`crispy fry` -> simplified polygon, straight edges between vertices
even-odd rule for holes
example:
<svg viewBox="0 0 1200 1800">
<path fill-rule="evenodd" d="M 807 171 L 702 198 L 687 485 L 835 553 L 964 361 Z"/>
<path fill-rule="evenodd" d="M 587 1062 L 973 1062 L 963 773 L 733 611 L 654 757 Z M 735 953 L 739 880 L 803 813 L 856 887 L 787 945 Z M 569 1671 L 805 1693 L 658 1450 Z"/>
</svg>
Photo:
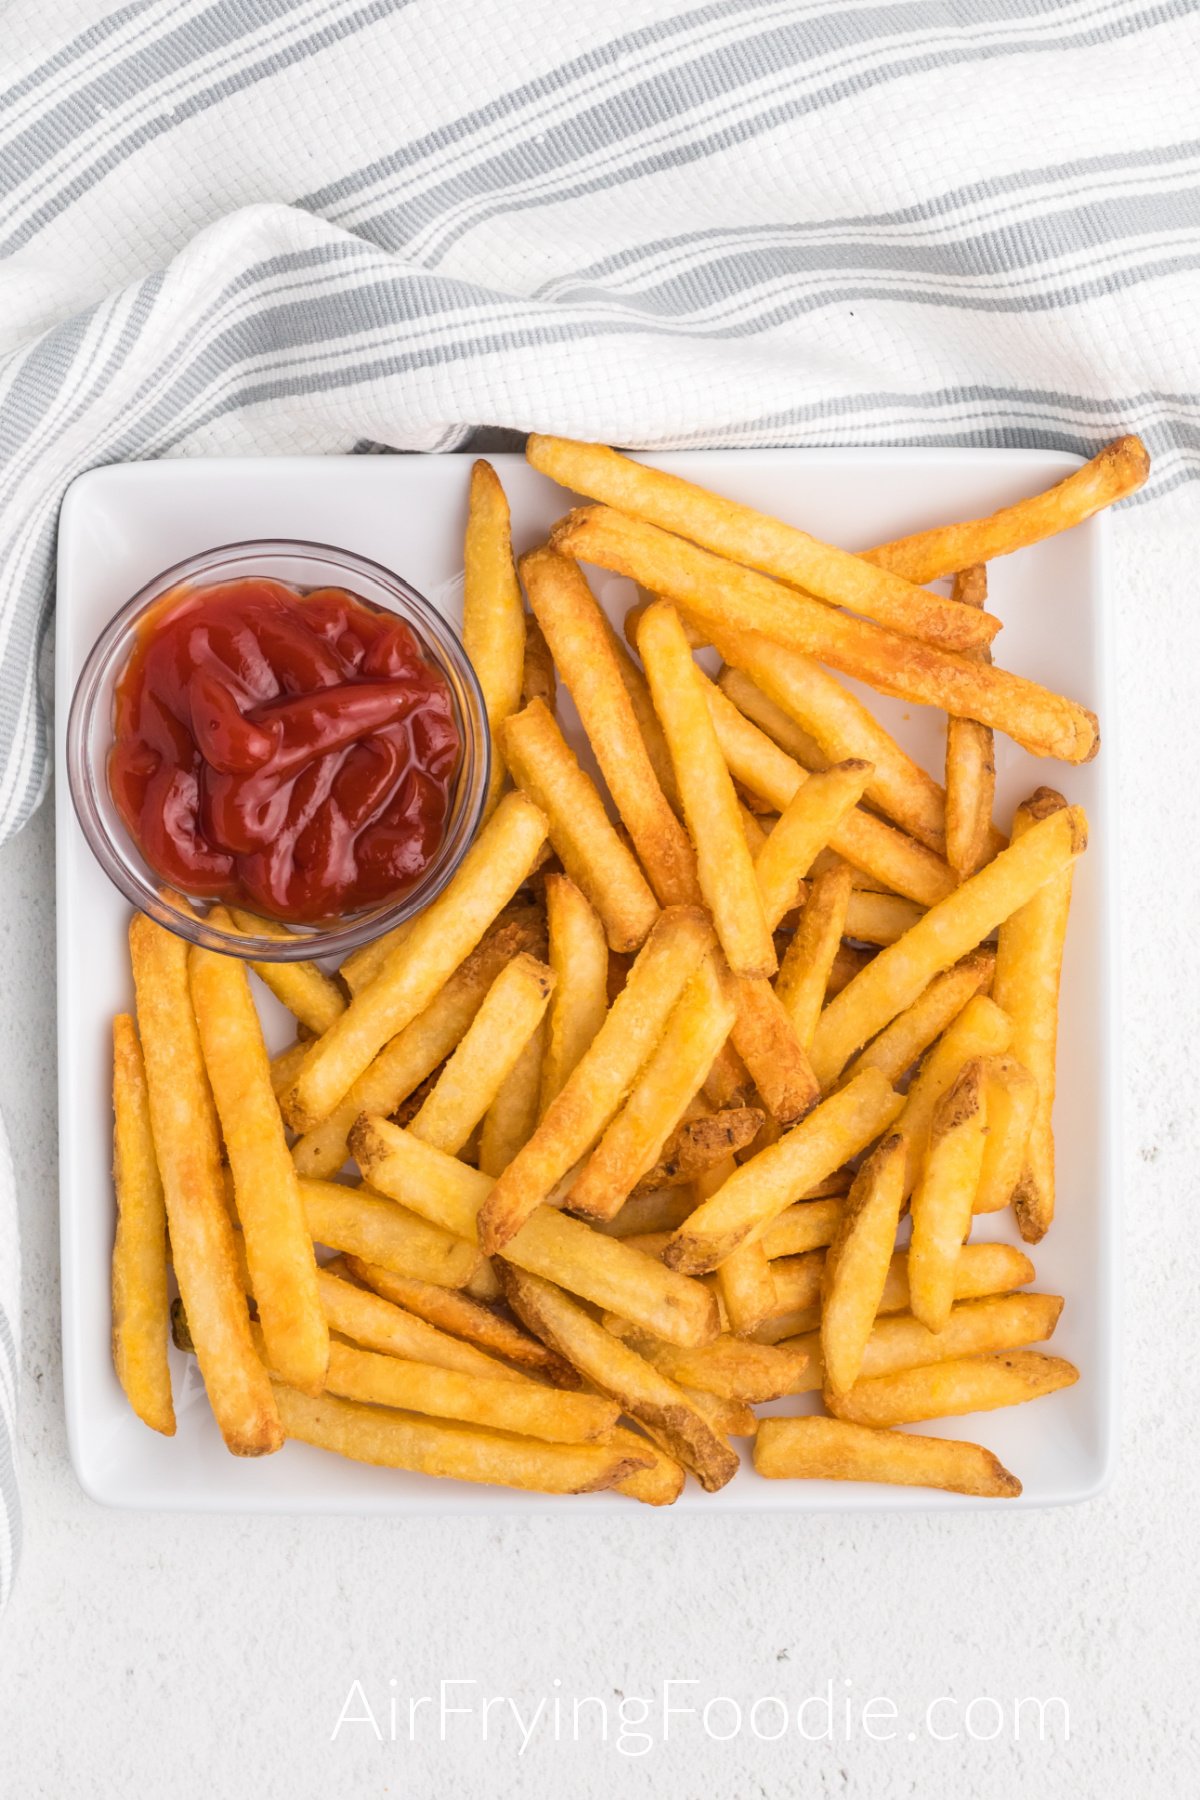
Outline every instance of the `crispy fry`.
<svg viewBox="0 0 1200 1800">
<path fill-rule="evenodd" d="M 299 1174 L 319 1178 L 334 1175 L 348 1157 L 348 1132 L 361 1112 L 389 1114 L 397 1110 L 449 1056 L 470 1026 L 496 977 L 512 958 L 525 950 L 538 955 L 543 949 L 540 918 L 535 909 L 525 906 L 499 918 L 424 1010 L 381 1050 L 325 1121 L 299 1139 L 291 1150 Z"/>
<path fill-rule="evenodd" d="M 338 975 L 352 997 L 368 985 L 380 971 L 392 950 L 408 939 L 416 920 L 411 917 L 381 936 L 368 942 L 347 956 L 339 966 Z"/>
<path fill-rule="evenodd" d="M 810 1050 L 825 1000 L 829 976 L 845 927 L 852 890 L 850 865 L 841 863 L 813 878 L 797 929 L 787 950 L 776 985 L 776 993 L 806 1051 Z"/>
<path fill-rule="evenodd" d="M 777 1311 L 752 1333 L 757 1342 L 777 1343 L 814 1330 L 819 1326 L 819 1298 L 823 1279 L 824 1253 L 818 1249 L 802 1255 L 783 1256 L 771 1263 L 777 1290 Z M 1034 1280 L 1034 1265 L 1019 1250 L 1004 1244 L 968 1244 L 961 1249 L 954 1273 L 954 1299 L 970 1299 L 1004 1292 Z M 879 1306 L 880 1317 L 908 1311 L 910 1302 L 906 1251 L 897 1251 L 892 1257 Z"/>
<path fill-rule="evenodd" d="M 850 981 L 868 965 L 876 953 L 874 949 L 851 946 L 843 942 L 836 954 L 830 970 L 829 982 L 826 992 L 827 1002 L 849 985 Z"/>
<path fill-rule="evenodd" d="M 669 1506 L 677 1500 L 686 1482 L 686 1472 L 683 1466 L 640 1432 L 624 1426 L 616 1426 L 606 1441 L 610 1448 L 644 1459 L 652 1459 L 649 1466 L 640 1468 L 614 1484 L 614 1490 L 650 1506 Z"/>
<path fill-rule="evenodd" d="M 1082 808 L 1071 807 L 1043 819 L 921 919 L 900 941 L 886 948 L 824 1010 L 813 1042 L 813 1065 L 824 1088 L 834 1082 L 852 1055 L 917 999 L 932 977 L 977 947 L 998 922 L 1006 920 L 1050 880 L 1066 871 L 1087 845 L 1087 824 Z"/>
<path fill-rule="evenodd" d="M 477 1269 L 481 1258 L 476 1244 L 449 1233 L 392 1200 L 366 1190 L 331 1182 L 305 1179 L 299 1185 L 304 1218 L 311 1240 L 402 1274 L 453 1289 L 462 1286 Z"/>
<path fill-rule="evenodd" d="M 490 464 L 482 460 L 474 462 L 470 476 L 467 527 L 465 532 L 462 643 L 481 685 L 492 739 L 493 757 L 485 817 L 494 807 L 501 791 L 505 767 L 498 738 L 500 724 L 520 706 L 526 655 L 525 614 L 513 559 L 509 509 L 499 478 Z"/>
<path fill-rule="evenodd" d="M 1002 509 L 987 518 L 934 528 L 860 553 L 865 560 L 922 584 L 977 563 L 984 563 L 1058 533 L 1082 521 L 1140 487 L 1149 475 L 1150 459 L 1141 439 L 1130 434 L 1105 445 L 1091 460 L 1046 491 Z"/>
<path fill-rule="evenodd" d="M 866 1344 L 875 1320 L 890 1265 L 902 1203 L 906 1148 L 904 1137 L 895 1132 L 883 1141 L 862 1166 L 843 1209 L 837 1230 L 826 1254 L 823 1275 L 821 1346 L 827 1383 L 836 1394 L 848 1390 L 858 1377 Z"/>
<path fill-rule="evenodd" d="M 844 934 L 851 939 L 881 946 L 893 944 L 917 923 L 926 910 L 905 897 L 852 888 L 848 903 Z"/>
<path fill-rule="evenodd" d="M 988 1130 L 980 1176 L 974 1203 L 975 1214 L 1000 1211 L 1010 1203 L 1021 1177 L 1038 1099 L 1037 1083 L 1026 1069 L 1012 1057 L 997 1056 L 983 1059 L 986 1088 Z"/>
<path fill-rule="evenodd" d="M 284 1440 L 268 1377 L 252 1345 L 245 1295 L 240 1283 L 221 1170 L 217 1118 L 205 1070 L 188 985 L 186 943 L 139 914 L 130 925 L 130 948 L 154 1142 L 163 1188 L 176 1277 L 187 1313 L 210 1403 L 226 1443 L 234 1454 L 255 1455 L 277 1450 Z"/>
<path fill-rule="evenodd" d="M 540 626 L 532 615 L 525 616 L 525 639 L 521 698 L 524 705 L 540 700 L 553 715 L 556 708 L 557 692 L 557 680 L 553 659 Z"/>
<path fill-rule="evenodd" d="M 499 1177 L 479 1217 L 480 1242 L 487 1254 L 495 1253 L 594 1143 L 619 1108 L 664 1030 L 669 1014 L 712 944 L 711 928 L 699 909 L 672 908 L 660 916 L 595 1039 L 544 1116 L 530 1140 Z"/>
<path fill-rule="evenodd" d="M 600 1029 L 607 1010 L 608 952 L 601 920 L 582 892 L 567 876 L 547 875 L 545 885 L 550 964 L 556 983 L 549 1008 L 547 1038 L 541 1069 L 539 1111 L 544 1112 L 556 1097 Z"/>
<path fill-rule="evenodd" d="M 812 775 L 800 786 L 770 834 L 754 863 L 768 922 L 773 930 L 796 903 L 800 878 L 806 874 L 840 822 L 861 797 L 871 765 L 853 759 L 833 766 L 827 771 Z"/>
<path fill-rule="evenodd" d="M 268 989 L 304 1027 L 317 1035 L 326 1030 L 346 1007 L 346 995 L 339 983 L 309 960 L 287 963 L 255 961 L 249 965 Z M 277 921 L 264 918 L 244 909 L 231 906 L 214 908 L 209 916 L 209 922 L 244 935 L 253 935 L 283 939 L 294 938 L 297 934 Z"/>
<path fill-rule="evenodd" d="M 557 1354 L 488 1307 L 457 1291 L 401 1275 L 351 1255 L 346 1260 L 351 1273 L 383 1298 L 439 1329 L 517 1365 L 524 1370 L 545 1376 L 559 1386 L 578 1386 L 578 1374 Z"/>
<path fill-rule="evenodd" d="M 1021 1494 L 1021 1484 L 991 1452 L 973 1443 L 871 1429 L 841 1420 L 812 1416 L 797 1418 L 773 1418 L 763 1422 L 756 1440 L 754 1461 L 757 1472 L 768 1479 L 799 1478 L 877 1482 L 925 1487 L 983 1497 L 1010 1498 Z"/>
<path fill-rule="evenodd" d="M 552 843 L 570 878 L 583 890 L 603 920 L 610 946 L 617 951 L 635 950 L 643 941 L 660 909 L 631 851 L 612 825 L 596 787 L 581 768 L 553 718 L 541 702 L 535 701 L 506 722 L 500 734 L 509 766 L 518 785 L 546 814 Z"/>
<path fill-rule="evenodd" d="M 277 1096 L 290 1086 L 307 1052 L 311 1039 L 300 1038 L 274 1056 L 270 1064 L 270 1078 L 273 1091 Z"/>
<path fill-rule="evenodd" d="M 452 1422 L 434 1420 L 373 1405 L 364 1405 L 327 1396 L 311 1399 L 278 1383 L 276 1397 L 286 1436 L 362 1462 L 429 1475 L 549 1493 L 582 1493 L 608 1489 L 642 1464 L 624 1445 L 616 1452 L 606 1444 L 548 1444 Z"/>
<path fill-rule="evenodd" d="M 602 615 L 607 636 L 657 780 L 674 811 L 680 813 L 680 797 L 666 737 L 655 709 L 645 674 L 606 615 Z"/>
<path fill-rule="evenodd" d="M 776 1288 L 769 1260 L 761 1243 L 743 1243 L 730 1253 L 716 1270 L 716 1280 L 721 1303 L 731 1333 L 736 1337 L 748 1336 L 773 1312 L 777 1302 Z"/>
<path fill-rule="evenodd" d="M 446 1333 L 344 1277 L 346 1266 L 340 1258 L 318 1270 L 318 1282 L 324 1314 L 331 1328 L 367 1348 L 388 1354 L 458 1371 L 517 1382 L 528 1379 L 501 1361 Z M 359 1264 L 378 1278 L 388 1273 L 373 1265 Z"/>
<path fill-rule="evenodd" d="M 118 1378 L 135 1413 L 152 1429 L 173 1437 L 176 1427 L 167 1350 L 169 1303 L 166 1211 L 151 1127 L 145 1069 L 133 1019 L 124 1013 L 113 1021 L 114 1184 L 118 1209 L 112 1264 L 112 1352 Z"/>
<path fill-rule="evenodd" d="M 994 736 L 989 726 L 950 714 L 947 719 L 945 770 L 947 859 L 962 878 L 971 875 L 985 861 L 989 843 L 995 788 Z M 986 565 L 977 564 L 955 576 L 952 597 L 963 604 L 982 608 L 987 596 Z M 982 646 L 969 654 L 981 662 L 991 661 L 990 649 Z"/>
<path fill-rule="evenodd" d="M 742 980 L 737 987 L 737 1014 L 732 1033 L 732 1046 L 747 1067 L 759 1095 L 772 1117 L 783 1124 L 792 1124 L 805 1116 L 820 1098 L 820 1090 L 806 1049 L 800 1039 L 788 1013 L 768 980 Z"/>
<path fill-rule="evenodd" d="M 756 1342 L 773 1345 L 819 1328 L 821 1313 L 821 1302 L 826 1254 L 823 1248 L 811 1252 L 782 1256 L 770 1262 L 775 1289 L 775 1307 L 750 1334 Z"/>
<path fill-rule="evenodd" d="M 877 1319 L 865 1346 L 860 1375 L 865 1380 L 953 1358 L 1028 1345 L 1052 1337 L 1064 1304 L 1057 1295 L 1011 1293 L 964 1301 L 953 1306 L 942 1331 L 931 1332 L 909 1313 L 890 1314 Z M 814 1391 L 823 1387 L 823 1370 L 818 1331 L 785 1341 L 805 1350 L 811 1358 L 809 1375 Z"/>
<path fill-rule="evenodd" d="M 845 607 L 930 642 L 959 646 L 987 640 L 999 627 L 999 621 L 957 618 L 948 602 L 885 572 L 792 526 L 670 474 L 642 465 L 603 446 L 534 434 L 528 441 L 527 455 L 532 465 L 567 487 L 728 557 L 732 562 L 762 570 L 837 607 Z"/>
<path fill-rule="evenodd" d="M 757 1431 L 759 1420 L 750 1405 L 743 1401 L 719 1397 L 702 1389 L 680 1384 L 684 1393 L 718 1433 L 724 1437 L 754 1437 Z"/>
<path fill-rule="evenodd" d="M 981 994 L 971 999 L 929 1053 L 908 1090 L 905 1107 L 898 1124 L 909 1144 L 905 1194 L 911 1193 L 924 1166 L 933 1116 L 938 1104 L 953 1085 L 965 1064 L 973 1058 L 1001 1054 L 1007 1049 L 1012 1033 L 1011 1020 L 990 1000 Z"/>
<path fill-rule="evenodd" d="M 500 971 L 470 1025 L 409 1127 L 415 1136 L 453 1154 L 462 1149 L 542 1021 L 555 981 L 553 970 L 527 953 L 519 954 Z"/>
<path fill-rule="evenodd" d="M 763 1124 L 765 1114 L 757 1107 L 735 1107 L 685 1120 L 666 1139 L 656 1163 L 636 1185 L 634 1196 L 664 1188 L 685 1185 L 752 1143 Z"/>
<path fill-rule="evenodd" d="M 1072 870 L 1068 864 L 1000 925 L 993 993 L 1013 1021 L 1012 1054 L 1037 1083 L 1037 1102 L 1029 1137 L 1025 1167 L 1012 1201 L 1022 1238 L 1039 1242 L 1053 1219 L 1055 1204 L 1054 1144 L 1051 1118 L 1055 1096 L 1059 990 L 1064 946 L 1072 889 Z M 1065 802 L 1052 789 L 1040 788 L 1017 812 L 1013 827 L 1014 842 L 1026 843 L 1049 822 L 1064 817 Z"/>
<path fill-rule="evenodd" d="M 620 1238 L 629 1238 L 648 1231 L 663 1231 L 669 1234 L 688 1216 L 697 1203 L 691 1182 L 684 1185 L 634 1194 L 625 1203 L 613 1220 L 599 1224 L 597 1229 L 608 1235 Z"/>
<path fill-rule="evenodd" d="M 752 1343 L 724 1334 L 709 1345 L 689 1351 L 665 1344 L 614 1315 L 606 1314 L 602 1324 L 658 1369 L 682 1385 L 728 1399 L 757 1404 L 798 1392 L 809 1362 L 806 1353 Z"/>
<path fill-rule="evenodd" d="M 648 609 L 639 626 L 638 642 L 657 715 L 665 733 L 696 858 L 701 892 L 713 915 L 717 935 L 733 973 L 741 977 L 764 977 L 775 973 L 776 957 L 754 866 L 743 834 L 735 790 L 715 735 L 696 666 L 673 607 L 658 602 Z"/>
<path fill-rule="evenodd" d="M 990 951 L 977 951 L 935 978 L 913 1004 L 893 1020 L 848 1067 L 843 1079 L 851 1077 L 865 1067 L 877 1067 L 894 1084 L 915 1065 L 922 1054 L 951 1024 L 975 995 L 985 990 L 992 978 L 995 959 Z"/>
<path fill-rule="evenodd" d="M 559 671 L 571 693 L 596 760 L 660 904 L 695 903 L 700 898 L 692 848 L 657 779 L 629 697 L 607 623 L 578 567 L 546 547 L 522 557 L 521 568 L 532 606 L 546 636 Z"/>
<path fill-rule="evenodd" d="M 577 1303 L 550 1282 L 515 1269 L 507 1269 L 504 1279 L 510 1304 L 525 1324 L 571 1362 L 593 1385 L 609 1395 L 675 1458 L 691 1469 L 708 1491 L 716 1491 L 735 1475 L 739 1460 L 727 1441 L 720 1436 L 681 1388 L 594 1320 Z"/>
<path fill-rule="evenodd" d="M 835 759 L 829 757 L 813 736 L 779 705 L 745 672 L 728 664 L 723 664 L 718 675 L 718 686 L 735 707 L 764 732 L 775 744 L 804 769 L 811 772 L 824 771 Z"/>
<path fill-rule="evenodd" d="M 295 1083 L 280 1101 L 286 1120 L 298 1131 L 307 1132 L 329 1115 L 389 1039 L 407 1027 L 430 1003 L 523 882 L 546 837 L 546 816 L 521 793 L 506 794 L 463 860 L 450 883 L 413 924 L 410 934 L 391 953 L 375 979 L 357 993 L 348 1008 L 310 1049 Z"/>
<path fill-rule="evenodd" d="M 933 1333 L 943 1329 L 953 1301 L 955 1264 L 968 1232 L 982 1168 L 987 1129 L 986 1088 L 982 1060 L 972 1059 L 934 1109 L 923 1168 L 912 1198 L 912 1233 L 908 1263 L 911 1311 Z"/>
<path fill-rule="evenodd" d="M 741 1242 L 759 1240 L 775 1217 L 821 1179 L 860 1151 L 894 1121 L 904 1101 L 876 1071 L 868 1071 L 850 1086 L 823 1102 L 799 1125 L 737 1170 L 718 1192 L 702 1203 L 673 1237 L 665 1256 L 669 1266 L 696 1275 L 714 1268 Z"/>
<path fill-rule="evenodd" d="M 844 1197 L 795 1202 L 776 1218 L 761 1240 L 762 1248 L 769 1259 L 789 1257 L 825 1247 L 833 1242 L 845 1208 Z"/>
<path fill-rule="evenodd" d="M 950 1360 L 860 1382 L 846 1394 L 827 1397 L 827 1404 L 837 1417 L 870 1426 L 899 1425 L 993 1409 L 1032 1400 L 1071 1385 L 1078 1380 L 1078 1370 L 1067 1360 L 1031 1351 L 1009 1350 Z"/>
<path fill-rule="evenodd" d="M 522 1049 L 521 1054 L 494 1098 L 484 1118 L 479 1137 L 478 1169 L 493 1177 L 499 1175 L 526 1145 L 537 1127 L 547 1034 L 547 1023 L 544 1019 Z"/>
</svg>

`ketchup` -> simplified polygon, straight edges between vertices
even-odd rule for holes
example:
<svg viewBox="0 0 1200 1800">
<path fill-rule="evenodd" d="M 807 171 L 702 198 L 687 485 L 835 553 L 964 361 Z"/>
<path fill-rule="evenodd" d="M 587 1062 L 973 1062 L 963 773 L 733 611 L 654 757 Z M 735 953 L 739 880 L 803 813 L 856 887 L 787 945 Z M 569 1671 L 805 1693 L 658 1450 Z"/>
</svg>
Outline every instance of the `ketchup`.
<svg viewBox="0 0 1200 1800">
<path fill-rule="evenodd" d="M 462 748 L 449 687 L 406 623 L 335 587 L 303 592 L 273 579 L 246 578 L 169 593 L 144 622 L 141 636 L 117 684 L 108 778 L 114 801 L 147 862 L 164 881 L 194 895 L 242 903 L 283 921 L 314 924 L 401 896 L 417 882 L 443 842 Z"/>
</svg>

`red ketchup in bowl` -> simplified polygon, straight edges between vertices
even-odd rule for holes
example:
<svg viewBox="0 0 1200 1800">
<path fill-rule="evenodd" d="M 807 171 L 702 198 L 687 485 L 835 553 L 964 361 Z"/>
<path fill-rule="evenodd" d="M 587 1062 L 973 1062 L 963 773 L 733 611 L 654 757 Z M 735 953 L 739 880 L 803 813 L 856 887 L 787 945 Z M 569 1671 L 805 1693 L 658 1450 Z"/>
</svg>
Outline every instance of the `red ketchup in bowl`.
<svg viewBox="0 0 1200 1800">
<path fill-rule="evenodd" d="M 408 624 L 336 587 L 303 592 L 277 580 L 245 578 L 173 591 L 147 617 L 132 655 L 117 683 L 108 778 L 114 801 L 146 861 L 165 882 L 192 895 L 238 903 L 288 923 L 315 924 L 401 897 L 416 884 L 444 841 L 463 749 L 450 689 Z"/>
</svg>

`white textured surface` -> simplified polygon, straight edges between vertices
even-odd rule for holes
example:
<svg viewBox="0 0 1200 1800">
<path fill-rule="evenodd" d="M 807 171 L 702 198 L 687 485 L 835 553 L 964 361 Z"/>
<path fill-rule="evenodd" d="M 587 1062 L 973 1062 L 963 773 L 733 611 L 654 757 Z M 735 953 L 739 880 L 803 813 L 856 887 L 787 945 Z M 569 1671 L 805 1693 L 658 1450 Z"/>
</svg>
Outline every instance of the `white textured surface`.
<svg viewBox="0 0 1200 1800">
<path fill-rule="evenodd" d="M 1195 1698 L 1198 1577 L 1193 1524 L 1197 1480 L 1195 1278 L 1198 993 L 1194 949 L 1200 833 L 1200 625 L 1193 592 L 1198 502 L 1177 498 L 1123 514 L 1116 534 L 1127 1043 L 1125 1417 L 1119 1476 L 1108 1494 L 1081 1508 L 1018 1516 L 681 1519 L 642 1512 L 596 1520 L 273 1520 L 108 1513 L 84 1500 L 67 1464 L 58 1358 L 51 821 L 47 812 L 0 854 L 0 1068 L 21 1198 L 25 1265 L 24 1566 L 0 1632 L 0 1796 L 172 1794 L 172 1800 L 306 1800 L 329 1794 L 428 1796 L 654 1795 L 672 1800 L 752 1800 L 755 1795 L 974 1796 L 1185 1795 L 1200 1787 Z M 667 1678 L 699 1680 L 678 1697 L 834 1694 L 890 1696 L 901 1712 L 892 1742 L 739 1739 L 722 1746 L 687 1718 L 643 1757 L 537 1734 L 523 1757 L 511 1715 L 493 1714 L 492 1742 L 481 1743 L 479 1719 L 451 1718 L 444 1743 L 426 1707 L 415 1745 L 406 1741 L 406 1700 L 455 1679 L 527 1707 L 543 1695 L 649 1695 Z M 921 1719 L 938 1695 L 1065 1698 L 1071 1732 L 934 1742 Z M 400 1696 L 400 1741 L 379 1743 L 364 1724 L 330 1734 L 354 1679 L 360 1679 L 387 1736 L 389 1695 Z M 942 1707 L 933 1723 L 947 1733 L 962 1713 Z"/>
</svg>

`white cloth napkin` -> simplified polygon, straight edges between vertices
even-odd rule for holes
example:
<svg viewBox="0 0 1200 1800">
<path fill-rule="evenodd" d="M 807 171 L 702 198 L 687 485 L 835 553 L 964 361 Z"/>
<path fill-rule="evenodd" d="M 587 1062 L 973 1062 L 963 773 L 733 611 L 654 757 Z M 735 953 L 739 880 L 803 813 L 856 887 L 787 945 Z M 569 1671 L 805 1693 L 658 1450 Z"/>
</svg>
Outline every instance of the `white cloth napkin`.
<svg viewBox="0 0 1200 1800">
<path fill-rule="evenodd" d="M 561 0 L 131 0 L 7 0 L 0 46 L 0 839 L 20 827 L 43 793 L 47 749 L 34 672 L 51 602 L 56 509 L 71 478 L 100 462 L 171 455 L 454 448 L 479 424 L 587 435 L 622 444 L 1018 444 L 1086 449 L 1123 430 L 1141 431 L 1155 456 L 1154 494 L 1200 471 L 1200 407 L 1194 346 L 1200 298 L 1200 157 L 1194 108 L 1200 25 L 1194 0 L 708 0 L 610 0 L 602 7 Z M 15 1240 L 0 1197 L 0 1573 L 15 1531 L 6 1444 L 5 1332 L 15 1332 Z"/>
</svg>

